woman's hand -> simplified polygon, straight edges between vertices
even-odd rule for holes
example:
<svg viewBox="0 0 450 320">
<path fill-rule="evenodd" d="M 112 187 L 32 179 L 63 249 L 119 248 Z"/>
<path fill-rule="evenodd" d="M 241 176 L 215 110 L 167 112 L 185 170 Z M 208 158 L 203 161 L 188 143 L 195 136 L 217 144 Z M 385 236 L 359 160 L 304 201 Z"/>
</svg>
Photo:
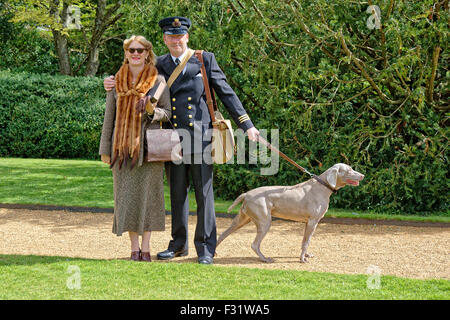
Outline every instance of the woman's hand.
<svg viewBox="0 0 450 320">
<path fill-rule="evenodd" d="M 110 165 L 111 161 L 111 159 L 109 155 L 101 155 L 101 158 L 102 162 L 106 163 L 106 164 Z"/>
<path fill-rule="evenodd" d="M 146 112 L 151 115 L 154 113 L 154 107 L 152 102 L 151 104 L 151 99 L 149 96 L 145 96 L 139 100 L 136 105 L 136 112 L 139 113 L 143 113 L 144 111 L 148 111 Z"/>
</svg>

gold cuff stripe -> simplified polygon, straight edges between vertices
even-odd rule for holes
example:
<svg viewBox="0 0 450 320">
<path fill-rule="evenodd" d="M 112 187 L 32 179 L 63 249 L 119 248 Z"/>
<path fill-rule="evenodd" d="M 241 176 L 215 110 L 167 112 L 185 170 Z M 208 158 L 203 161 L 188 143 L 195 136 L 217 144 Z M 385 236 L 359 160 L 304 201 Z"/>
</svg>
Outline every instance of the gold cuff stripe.
<svg viewBox="0 0 450 320">
<path fill-rule="evenodd" d="M 250 120 L 249 116 L 246 114 L 243 115 L 238 118 L 238 119 L 240 123 L 242 123 L 248 120 Z"/>
</svg>

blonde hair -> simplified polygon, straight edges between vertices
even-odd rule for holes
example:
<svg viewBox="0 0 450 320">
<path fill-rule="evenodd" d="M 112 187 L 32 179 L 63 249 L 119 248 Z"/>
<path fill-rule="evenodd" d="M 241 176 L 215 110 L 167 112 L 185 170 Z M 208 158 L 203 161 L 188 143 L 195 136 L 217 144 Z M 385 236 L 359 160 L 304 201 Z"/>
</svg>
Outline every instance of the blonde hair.
<svg viewBox="0 0 450 320">
<path fill-rule="evenodd" d="M 153 51 L 153 46 L 151 42 L 149 41 L 143 36 L 137 35 L 139 36 L 133 35 L 129 38 L 124 40 L 123 45 L 124 51 L 128 50 L 128 49 L 133 41 L 136 41 L 143 45 L 146 50 L 147 50 L 149 54 L 145 62 L 154 66 L 155 66 L 156 62 L 156 56 Z M 124 59 L 124 63 L 128 63 L 126 56 Z"/>
</svg>

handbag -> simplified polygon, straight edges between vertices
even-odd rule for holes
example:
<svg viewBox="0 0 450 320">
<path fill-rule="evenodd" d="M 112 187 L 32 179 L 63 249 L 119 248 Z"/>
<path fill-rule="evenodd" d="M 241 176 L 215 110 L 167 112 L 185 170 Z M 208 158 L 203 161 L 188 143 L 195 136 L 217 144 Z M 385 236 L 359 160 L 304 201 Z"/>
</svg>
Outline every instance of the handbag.
<svg viewBox="0 0 450 320">
<path fill-rule="evenodd" d="M 196 56 L 202 64 L 201 69 L 202 76 L 205 89 L 207 103 L 213 126 L 212 141 L 212 154 L 211 154 L 213 163 L 219 164 L 223 164 L 229 161 L 234 156 L 235 145 L 234 136 L 231 121 L 224 118 L 220 111 L 218 110 L 214 92 L 210 90 L 209 84 L 203 59 L 203 50 L 196 50 L 195 53 Z"/>
<path fill-rule="evenodd" d="M 149 162 L 153 162 L 180 161 L 182 158 L 181 146 L 180 139 L 179 135 L 175 129 L 162 129 L 162 122 L 160 122 L 160 129 L 146 129 L 147 151 L 145 157 L 145 161 Z"/>
<path fill-rule="evenodd" d="M 174 129 L 163 129 L 162 125 L 162 121 L 160 121 L 160 129 L 146 129 L 145 133 L 146 137 L 147 149 L 143 159 L 147 162 L 153 162 L 180 161 L 182 158 L 182 151 L 180 139 L 178 132 Z M 164 89 L 164 86 L 161 82 L 155 93 L 149 103 L 153 103 L 153 111 L 156 106 L 158 100 Z"/>
</svg>

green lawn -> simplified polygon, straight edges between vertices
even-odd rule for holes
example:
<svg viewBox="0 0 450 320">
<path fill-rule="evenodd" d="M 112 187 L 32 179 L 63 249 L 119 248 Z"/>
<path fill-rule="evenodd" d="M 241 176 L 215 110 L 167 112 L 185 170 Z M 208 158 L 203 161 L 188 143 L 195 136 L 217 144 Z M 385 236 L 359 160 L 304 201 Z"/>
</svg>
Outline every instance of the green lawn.
<svg viewBox="0 0 450 320">
<path fill-rule="evenodd" d="M 25 159 L 11 158 L 0 158 L 0 203 L 17 204 L 32 204 L 110 208 L 114 207 L 113 195 L 112 174 L 108 166 L 99 161 L 76 160 Z M 415 221 L 450 222 L 449 212 L 438 215 L 408 216 L 380 214 L 371 212 L 356 212 L 331 208 L 325 216 L 339 217 L 406 220 Z M 216 196 L 215 201 L 216 212 L 225 212 L 234 200 L 222 200 Z M 170 196 L 169 189 L 166 183 L 165 188 L 165 199 L 166 209 L 170 211 Z M 191 212 L 196 210 L 195 194 L 191 191 L 189 195 Z M 232 212 L 237 213 L 240 207 L 236 207 Z"/>
<path fill-rule="evenodd" d="M 295 300 L 304 299 L 448 299 L 450 295 L 450 281 L 442 280 L 422 280 L 406 279 L 383 275 L 380 280 L 379 288 L 373 289 L 368 288 L 368 275 L 339 275 L 335 274 L 299 271 L 270 270 L 230 267 L 206 266 L 193 263 L 139 263 L 123 260 L 96 260 L 55 257 L 0 255 L 0 299 L 146 299 L 169 300 L 200 299 L 204 300 L 215 299 Z"/>
<path fill-rule="evenodd" d="M 109 208 L 113 208 L 114 204 L 113 195 L 112 173 L 108 166 L 100 161 L 78 160 L 28 159 L 10 158 L 0 158 L 0 203 L 17 204 L 31 204 Z M 216 209 L 220 212 L 225 212 L 232 201 L 224 201 L 216 198 Z M 165 182 L 165 201 L 166 209 L 170 211 L 170 195 L 169 188 Z M 190 211 L 196 211 L 196 205 L 194 191 L 190 191 Z"/>
<path fill-rule="evenodd" d="M 370 275 L 342 275 L 326 273 L 278 270 L 266 270 L 245 268 L 213 266 L 203 266 L 196 263 L 139 263 L 123 260 L 95 260 L 60 257 L 13 255 L 0 255 L 0 299 L 211 299 L 380 299 L 450 299 L 450 280 L 421 280 L 407 279 L 382 275 L 379 289 L 368 289 L 367 284 Z M 53 160 L 0 158 L 0 203 L 21 204 L 35 204 L 113 208 L 112 176 L 108 167 L 99 161 L 71 160 Z M 370 217 L 386 217 L 367 213 L 355 213 L 351 211 L 331 210 L 329 216 Z M 231 201 L 216 200 L 216 212 L 225 212 Z M 448 215 L 433 217 L 422 217 L 421 220 L 450 222 Z M 70 289 L 71 279 L 79 269 L 79 288 Z M 166 209 L 170 209 L 169 194 L 166 186 Z M 195 211 L 194 197 L 191 192 L 191 210 Z M 401 216 L 396 218 L 414 220 L 407 216 Z"/>
</svg>

